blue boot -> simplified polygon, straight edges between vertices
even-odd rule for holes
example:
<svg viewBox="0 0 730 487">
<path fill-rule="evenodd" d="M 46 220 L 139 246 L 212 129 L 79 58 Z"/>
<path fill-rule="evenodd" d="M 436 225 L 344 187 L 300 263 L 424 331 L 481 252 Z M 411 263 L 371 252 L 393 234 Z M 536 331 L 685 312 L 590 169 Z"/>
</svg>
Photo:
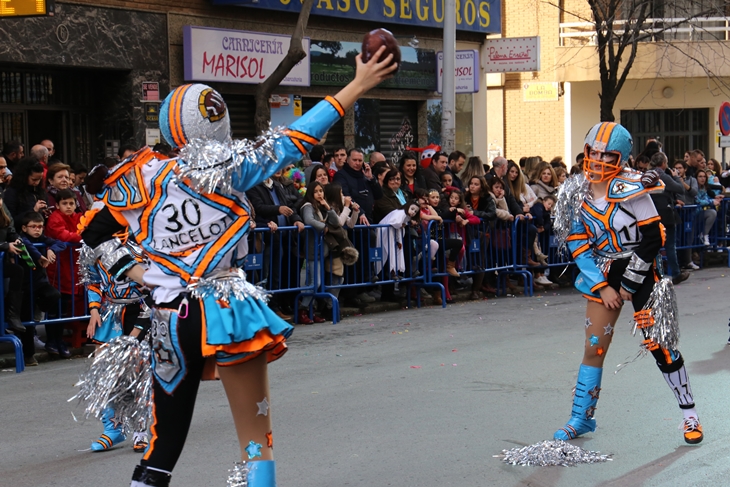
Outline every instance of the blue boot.
<svg viewBox="0 0 730 487">
<path fill-rule="evenodd" d="M 602 368 L 598 368 L 581 364 L 579 371 L 573 403 L 571 418 L 564 427 L 555 432 L 553 439 L 567 441 L 589 432 L 595 431 L 596 423 L 593 418 L 596 408 L 597 401 L 599 397 L 602 372 Z"/>
<path fill-rule="evenodd" d="M 261 461 L 252 461 L 236 463 L 228 479 L 228 485 L 245 485 L 248 487 L 276 487 L 275 472 L 275 461 L 267 460 Z"/>
<path fill-rule="evenodd" d="M 125 440 L 126 438 L 122 432 L 122 424 L 117 422 L 114 417 L 115 412 L 113 408 L 109 407 L 103 411 L 101 420 L 104 427 L 104 431 L 98 440 L 91 443 L 91 451 L 102 451 L 107 450 L 117 445 Z"/>
</svg>

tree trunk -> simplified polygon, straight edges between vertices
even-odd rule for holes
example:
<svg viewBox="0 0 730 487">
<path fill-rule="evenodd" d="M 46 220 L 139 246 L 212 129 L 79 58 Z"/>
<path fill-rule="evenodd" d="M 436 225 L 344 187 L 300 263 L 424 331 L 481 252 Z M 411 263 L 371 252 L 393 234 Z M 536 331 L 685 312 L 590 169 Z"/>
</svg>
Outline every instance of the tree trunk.
<svg viewBox="0 0 730 487">
<path fill-rule="evenodd" d="M 600 122 L 614 122 L 615 120 L 613 110 L 617 94 L 615 87 L 609 85 L 608 79 L 602 85 L 601 93 L 599 94 L 600 98 Z"/>
<path fill-rule="evenodd" d="M 255 116 L 254 120 L 255 128 L 258 134 L 268 130 L 271 117 L 271 113 L 269 99 L 274 90 L 278 87 L 282 80 L 287 76 L 294 66 L 308 55 L 303 49 L 302 42 L 303 35 L 306 28 L 314 0 L 304 0 L 299 15 L 291 40 L 288 52 L 285 57 L 279 64 L 271 76 L 257 86 L 255 97 Z"/>
</svg>

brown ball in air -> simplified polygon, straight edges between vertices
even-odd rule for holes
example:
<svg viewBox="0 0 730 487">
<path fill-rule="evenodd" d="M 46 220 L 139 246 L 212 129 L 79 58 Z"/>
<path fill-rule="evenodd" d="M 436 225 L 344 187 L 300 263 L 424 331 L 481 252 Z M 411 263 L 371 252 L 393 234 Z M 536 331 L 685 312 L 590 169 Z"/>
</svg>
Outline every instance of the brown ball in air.
<svg viewBox="0 0 730 487">
<path fill-rule="evenodd" d="M 380 28 L 371 31 L 364 36 L 361 49 L 363 62 L 367 63 L 378 50 L 381 46 L 385 45 L 386 49 L 381 55 L 381 60 L 393 53 L 392 63 L 398 63 L 400 68 L 401 56 L 400 48 L 393 34 L 389 31 L 385 29 Z"/>
</svg>

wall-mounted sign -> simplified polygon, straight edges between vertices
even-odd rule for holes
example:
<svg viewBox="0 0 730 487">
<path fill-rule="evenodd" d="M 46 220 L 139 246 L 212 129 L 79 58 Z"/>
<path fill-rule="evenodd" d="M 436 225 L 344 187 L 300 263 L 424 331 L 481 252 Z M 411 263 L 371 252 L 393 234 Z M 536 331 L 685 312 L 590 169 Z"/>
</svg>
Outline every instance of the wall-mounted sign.
<svg viewBox="0 0 730 487">
<path fill-rule="evenodd" d="M 534 71 L 540 71 L 540 37 L 521 37 L 519 38 L 487 39 L 483 50 L 482 65 L 486 73 L 500 73 Z"/>
<path fill-rule="evenodd" d="M 159 103 L 144 103 L 145 119 L 146 122 L 159 122 L 159 108 L 160 107 Z"/>
<path fill-rule="evenodd" d="M 456 51 L 454 76 L 455 80 L 455 93 L 474 93 L 479 91 L 479 62 L 477 50 L 460 50 Z M 438 79 L 437 91 L 442 94 L 443 70 L 443 51 L 437 52 L 437 81 Z"/>
<path fill-rule="evenodd" d="M 719 120 L 719 124 L 720 130 L 723 136 L 730 136 L 730 102 L 723 102 L 720 107 L 718 115 Z"/>
<path fill-rule="evenodd" d="M 405 24 L 409 26 L 443 28 L 444 10 L 444 0 L 316 0 L 310 14 L 335 17 L 343 21 L 360 20 L 373 21 L 378 23 Z M 488 33 L 501 33 L 501 0 L 456 0 L 456 30 Z M 299 13 L 302 2 L 289 0 L 258 0 L 254 2 L 247 0 L 212 0 L 212 5 L 234 5 Z"/>
<path fill-rule="evenodd" d="M 559 101 L 559 87 L 557 82 L 531 82 L 523 84 L 523 101 L 528 102 L 538 102 Z"/>
<path fill-rule="evenodd" d="M 0 0 L 0 18 L 9 17 L 39 16 L 54 15 L 53 9 L 54 10 L 53 0 Z"/>
<path fill-rule="evenodd" d="M 290 36 L 256 33 L 252 32 L 191 26 L 183 26 L 183 32 L 185 81 L 209 81 L 250 84 L 258 84 L 272 74 L 289 49 Z M 296 65 L 280 84 L 290 86 L 309 86 L 310 74 L 310 62 L 308 56 Z M 304 51 L 309 51 L 309 38 L 304 38 L 302 42 Z"/>
<path fill-rule="evenodd" d="M 160 101 L 159 82 L 142 82 L 142 86 L 143 96 L 142 101 Z"/>
<path fill-rule="evenodd" d="M 312 40 L 309 58 L 311 58 L 311 86 L 344 86 L 354 79 L 355 73 L 355 58 L 360 52 L 362 43 L 318 40 Z M 381 83 L 378 88 L 404 89 L 434 91 L 436 87 L 436 62 L 434 50 L 418 49 L 407 46 L 400 46 L 401 54 L 400 68 L 395 76 Z"/>
</svg>

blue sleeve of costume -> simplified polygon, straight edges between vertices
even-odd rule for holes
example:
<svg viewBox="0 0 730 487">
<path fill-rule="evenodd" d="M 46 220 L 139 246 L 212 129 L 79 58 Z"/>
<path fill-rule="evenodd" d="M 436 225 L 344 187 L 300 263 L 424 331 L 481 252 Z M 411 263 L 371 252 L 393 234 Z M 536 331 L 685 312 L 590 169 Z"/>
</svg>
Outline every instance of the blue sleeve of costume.
<svg viewBox="0 0 730 487">
<path fill-rule="evenodd" d="M 567 245 L 586 283 L 590 288 L 592 293 L 607 285 L 607 279 L 595 264 L 587 230 L 583 222 L 573 221 L 571 232 L 568 238 Z"/>
<path fill-rule="evenodd" d="M 241 165 L 239 172 L 234 174 L 232 184 L 238 191 L 246 191 L 260 183 L 287 165 L 298 162 L 325 134 L 341 117 L 344 113 L 343 109 L 334 98 L 328 97 L 316 105 L 291 125 L 284 136 L 277 139 L 274 148 L 278 160 L 268 159 L 256 161 L 247 161 Z"/>
</svg>

